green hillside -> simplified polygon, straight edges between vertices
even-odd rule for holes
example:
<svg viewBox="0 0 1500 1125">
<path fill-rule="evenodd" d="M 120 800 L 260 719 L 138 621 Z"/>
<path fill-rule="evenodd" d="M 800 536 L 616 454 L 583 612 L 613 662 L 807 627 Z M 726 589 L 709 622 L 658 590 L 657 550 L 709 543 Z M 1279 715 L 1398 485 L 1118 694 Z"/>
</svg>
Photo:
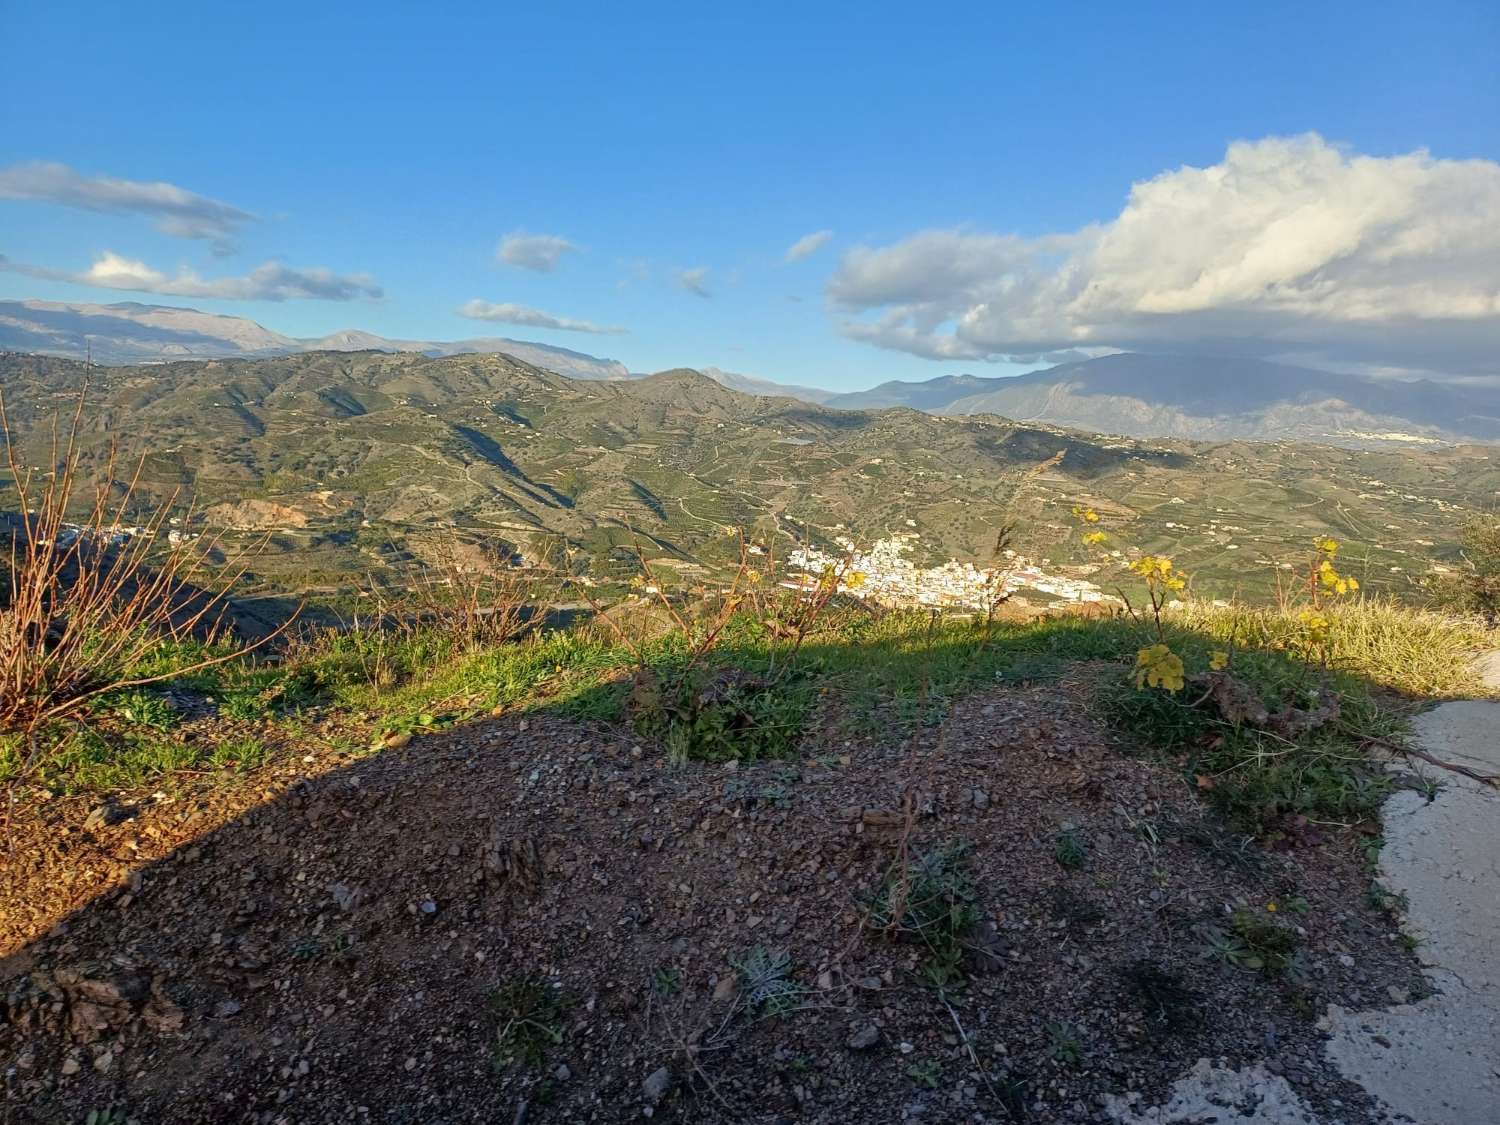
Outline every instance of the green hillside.
<svg viewBox="0 0 1500 1125">
<path fill-rule="evenodd" d="M 988 416 L 937 417 L 906 408 L 840 411 L 789 399 L 741 395 L 694 371 L 679 370 L 629 382 L 573 381 L 503 355 L 426 356 L 327 352 L 252 360 L 215 360 L 88 370 L 72 360 L 16 355 L 0 356 L 0 375 L 15 441 L 29 465 L 45 464 L 54 416 L 69 413 L 88 375 L 90 386 L 82 424 L 89 466 L 98 470 L 112 441 L 130 466 L 143 457 L 143 489 L 219 521 L 273 535 L 257 570 L 270 586 L 294 589 L 333 583 L 420 557 L 424 534 L 441 529 L 511 547 L 526 556 L 607 572 L 641 544 L 651 556 L 713 566 L 734 556 L 739 528 L 792 541 L 847 535 L 866 541 L 913 531 L 928 559 L 986 561 L 1002 525 L 1015 520 L 1017 551 L 1055 565 L 1086 562 L 1067 512 L 1082 500 L 1102 512 L 1122 545 L 1173 554 L 1203 594 L 1265 596 L 1276 589 L 1280 563 L 1300 564 L 1312 536 L 1327 532 L 1347 543 L 1346 563 L 1372 587 L 1401 591 L 1453 551 L 1465 513 L 1492 509 L 1500 474 L 1482 446 L 1425 451 L 1364 451 L 1295 444 L 1156 442 L 1108 439 Z"/>
</svg>

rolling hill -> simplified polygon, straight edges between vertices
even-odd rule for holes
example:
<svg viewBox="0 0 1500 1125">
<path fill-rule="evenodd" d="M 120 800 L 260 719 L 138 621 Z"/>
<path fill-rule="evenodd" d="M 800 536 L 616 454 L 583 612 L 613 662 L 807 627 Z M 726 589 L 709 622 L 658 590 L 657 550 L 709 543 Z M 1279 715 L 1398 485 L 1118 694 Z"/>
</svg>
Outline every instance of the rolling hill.
<svg viewBox="0 0 1500 1125">
<path fill-rule="evenodd" d="M 1077 502 L 1094 505 L 1130 547 L 1171 553 L 1209 594 L 1268 594 L 1305 558 L 1312 537 L 1329 532 L 1349 544 L 1344 560 L 1367 585 L 1400 591 L 1456 551 L 1457 528 L 1468 513 L 1492 510 L 1500 473 L 1487 447 L 1369 450 L 1290 443 L 1154 441 L 1108 438 L 988 415 L 938 416 L 910 409 L 838 410 L 785 397 L 745 395 L 687 369 L 626 381 L 573 380 L 505 355 L 425 356 L 411 353 L 317 352 L 258 359 L 195 360 L 93 370 L 83 429 L 90 468 L 99 469 L 113 440 L 129 462 L 144 457 L 143 485 L 151 494 L 273 538 L 256 571 L 271 587 L 305 589 L 424 557 L 434 540 L 480 540 L 603 572 L 633 556 L 633 542 L 677 568 L 714 567 L 738 556 L 738 528 L 788 544 L 803 537 L 825 543 L 841 533 L 866 541 L 907 534 L 926 566 L 952 558 L 987 563 L 999 528 L 1014 521 L 1016 549 L 1041 561 L 1088 564 L 1069 511 Z M 19 460 L 35 467 L 48 462 L 51 419 L 76 399 L 86 366 L 64 358 L 0 356 L 0 375 Z"/>
</svg>

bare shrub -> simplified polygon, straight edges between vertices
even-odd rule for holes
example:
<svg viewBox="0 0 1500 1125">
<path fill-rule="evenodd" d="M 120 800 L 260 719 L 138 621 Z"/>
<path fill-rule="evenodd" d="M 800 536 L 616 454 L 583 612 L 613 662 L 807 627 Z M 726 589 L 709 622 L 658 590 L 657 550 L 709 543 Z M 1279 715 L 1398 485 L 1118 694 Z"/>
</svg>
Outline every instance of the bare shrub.
<svg viewBox="0 0 1500 1125">
<path fill-rule="evenodd" d="M 436 624 L 449 634 L 461 648 L 471 652 L 508 643 L 518 638 L 529 627 L 536 582 L 533 576 L 514 567 L 491 552 L 480 552 L 477 558 L 461 557 L 456 548 L 441 552 L 436 560 L 422 571 L 412 593 L 417 619 Z"/>
<path fill-rule="evenodd" d="M 140 666 L 166 642 L 179 642 L 216 632 L 226 605 L 225 595 L 243 573 L 252 551 L 213 573 L 205 565 L 218 546 L 213 538 L 193 539 L 161 551 L 157 540 L 167 525 L 174 497 L 147 510 L 143 523 L 128 531 L 121 530 L 137 499 L 140 465 L 127 484 L 116 490 L 116 457 L 111 450 L 90 500 L 79 497 L 81 395 L 65 439 L 52 427 L 51 471 L 38 475 L 18 462 L 2 394 L 0 419 L 18 512 L 12 524 L 8 600 L 0 611 L 0 731 L 30 735 L 46 723 L 73 716 L 104 692 L 153 683 L 235 658 L 243 651 L 221 651 L 190 664 L 141 673 Z"/>
</svg>

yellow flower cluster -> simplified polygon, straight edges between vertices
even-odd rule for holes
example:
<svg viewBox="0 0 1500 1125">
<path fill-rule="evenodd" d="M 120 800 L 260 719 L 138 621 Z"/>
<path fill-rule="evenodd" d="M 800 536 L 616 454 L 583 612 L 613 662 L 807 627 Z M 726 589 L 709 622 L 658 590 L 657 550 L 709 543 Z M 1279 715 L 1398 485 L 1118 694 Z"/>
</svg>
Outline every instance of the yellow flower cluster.
<svg viewBox="0 0 1500 1125">
<path fill-rule="evenodd" d="M 1080 505 L 1075 505 L 1071 510 L 1074 517 L 1085 523 L 1094 524 L 1100 522 L 1100 517 L 1096 511 L 1091 507 Z"/>
<path fill-rule="evenodd" d="M 1214 671 L 1222 671 L 1228 667 L 1230 660 L 1229 653 L 1221 650 L 1216 650 L 1211 654 L 1210 661 L 1210 668 Z"/>
<path fill-rule="evenodd" d="M 1304 609 L 1299 615 L 1299 622 L 1302 626 L 1308 640 L 1312 644 L 1322 646 L 1330 640 L 1331 621 L 1327 616 L 1313 609 Z"/>
<path fill-rule="evenodd" d="M 1082 541 L 1085 545 L 1093 546 L 1105 542 L 1107 538 L 1106 533 L 1099 531 L 1094 531 L 1083 534 Z"/>
<path fill-rule="evenodd" d="M 1181 691 L 1185 683 L 1185 670 L 1182 660 L 1164 642 L 1140 648 L 1137 655 L 1135 677 L 1135 684 L 1138 689 L 1148 686 L 1159 687 L 1171 692 Z"/>
<path fill-rule="evenodd" d="M 1158 585 L 1166 590 L 1179 591 L 1186 587 L 1187 576 L 1175 570 L 1171 560 L 1164 557 L 1147 555 L 1130 563 L 1129 569 L 1147 580 L 1150 585 Z"/>
<path fill-rule="evenodd" d="M 1315 569 L 1317 583 L 1324 592 L 1339 595 L 1344 595 L 1359 590 L 1359 582 L 1354 577 L 1340 574 L 1333 563 L 1339 548 L 1338 542 L 1326 536 L 1315 541 L 1314 545 L 1319 555 Z"/>
</svg>

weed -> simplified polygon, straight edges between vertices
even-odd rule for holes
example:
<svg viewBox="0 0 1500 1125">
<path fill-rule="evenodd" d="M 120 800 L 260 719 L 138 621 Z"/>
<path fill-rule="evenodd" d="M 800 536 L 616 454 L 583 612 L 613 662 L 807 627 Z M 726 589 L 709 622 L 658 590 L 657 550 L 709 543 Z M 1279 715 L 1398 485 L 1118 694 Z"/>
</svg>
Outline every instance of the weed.
<svg viewBox="0 0 1500 1125">
<path fill-rule="evenodd" d="M 682 975 L 679 969 L 672 967 L 659 967 L 652 973 L 652 991 L 657 995 L 664 998 L 670 997 L 680 992 L 682 985 Z"/>
<path fill-rule="evenodd" d="M 929 1089 L 937 1089 L 941 1083 L 942 1075 L 942 1065 L 940 1061 L 935 1059 L 923 1059 L 912 1063 L 906 1069 L 906 1074 L 919 1086 Z"/>
<path fill-rule="evenodd" d="M 731 958 L 731 963 L 740 974 L 741 996 L 750 1012 L 771 1015 L 783 1014 L 794 1007 L 808 989 L 790 978 L 791 966 L 790 954 L 784 950 L 768 950 L 761 946 L 756 946 L 737 958 Z"/>
<path fill-rule="evenodd" d="M 1075 1067 L 1083 1063 L 1084 1051 L 1079 1033 L 1073 1025 L 1062 1021 L 1049 1021 L 1044 1025 L 1049 1038 L 1049 1055 L 1055 1061 L 1066 1066 Z"/>
<path fill-rule="evenodd" d="M 181 717 L 169 701 L 160 695 L 146 691 L 134 690 L 103 697 L 99 705 L 100 709 L 129 724 L 163 730 L 170 729 L 180 723 Z"/>
<path fill-rule="evenodd" d="M 1377 881 L 1372 881 L 1367 891 L 1366 901 L 1370 908 L 1396 914 L 1405 914 L 1409 909 L 1408 897 L 1405 892 L 1393 892 Z"/>
<path fill-rule="evenodd" d="M 920 854 L 908 864 L 893 866 L 870 905 L 866 926 L 901 940 L 919 942 L 928 952 L 921 971 L 924 981 L 940 991 L 963 983 L 963 960 L 974 929 L 980 917 L 977 892 L 967 861 L 973 846 L 962 840 Z"/>
<path fill-rule="evenodd" d="M 352 935 L 341 932 L 328 935 L 312 935 L 299 938 L 292 942 L 289 952 L 293 959 L 301 961 L 312 961 L 328 959 L 337 962 L 347 962 L 354 958 L 354 939 Z"/>
<path fill-rule="evenodd" d="M 637 730 L 645 736 L 659 738 L 667 749 L 669 761 L 678 766 L 692 759 L 714 761 L 735 759 L 751 761 L 767 757 L 786 757 L 793 753 L 812 695 L 806 684 L 787 671 L 770 680 L 738 668 L 664 670 L 648 667 L 639 672 L 629 702 Z"/>
<path fill-rule="evenodd" d="M 1054 837 L 1053 855 L 1059 865 L 1068 869 L 1079 869 L 1084 865 L 1088 852 L 1087 844 L 1080 830 L 1073 827 L 1066 827 Z"/>
<path fill-rule="evenodd" d="M 1267 867 L 1267 858 L 1256 845 L 1254 838 L 1248 835 L 1232 835 L 1208 820 L 1194 820 L 1173 819 L 1167 827 L 1179 839 L 1196 845 L 1222 866 L 1248 874 L 1260 874 Z"/>
<path fill-rule="evenodd" d="M 240 773 L 248 772 L 263 765 L 269 756 L 270 751 L 266 744 L 256 738 L 228 738 L 216 744 L 208 756 L 208 760 L 216 767 Z"/>
<path fill-rule="evenodd" d="M 1294 983 L 1300 983 L 1305 977 L 1305 967 L 1300 950 L 1301 939 L 1294 929 L 1280 924 L 1267 915 L 1245 906 L 1234 911 L 1228 928 L 1212 925 L 1201 928 L 1201 952 L 1204 957 L 1217 960 L 1244 971 L 1259 971 L 1274 977 L 1285 977 Z"/>
<path fill-rule="evenodd" d="M 540 976 L 528 974 L 513 978 L 492 992 L 488 1002 L 490 1011 L 497 1021 L 492 1062 L 498 1070 L 516 1063 L 529 1067 L 539 1066 L 545 1059 L 548 1051 L 562 1043 L 564 1036 L 563 1016 L 569 1003 L 556 983 Z"/>
</svg>

